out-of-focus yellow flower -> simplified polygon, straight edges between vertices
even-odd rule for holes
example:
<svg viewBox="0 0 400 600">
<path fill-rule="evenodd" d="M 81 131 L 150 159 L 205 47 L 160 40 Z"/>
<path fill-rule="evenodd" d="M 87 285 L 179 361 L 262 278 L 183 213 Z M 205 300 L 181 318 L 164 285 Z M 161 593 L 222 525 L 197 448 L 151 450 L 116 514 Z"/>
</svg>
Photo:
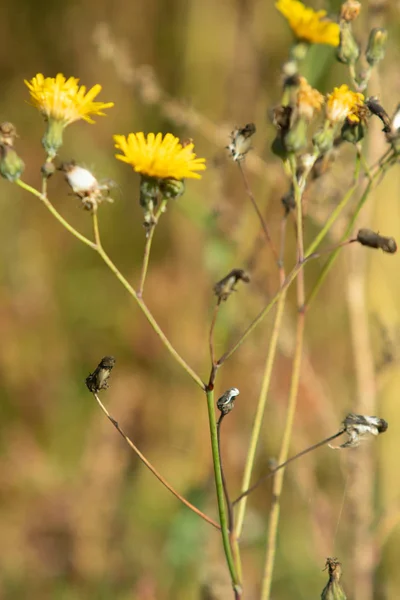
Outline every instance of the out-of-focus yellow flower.
<svg viewBox="0 0 400 600">
<path fill-rule="evenodd" d="M 352 123 L 358 123 L 360 120 L 360 112 L 364 105 L 364 96 L 360 93 L 351 91 L 347 85 L 343 84 L 338 88 L 336 87 L 332 93 L 327 96 L 326 112 L 328 120 L 332 123 L 341 123 L 345 118 Z"/>
<path fill-rule="evenodd" d="M 62 144 L 63 129 L 72 122 L 82 119 L 90 123 L 95 123 L 90 115 L 105 115 L 103 109 L 113 107 L 114 103 L 95 102 L 94 99 L 102 89 L 98 83 L 86 92 L 86 86 L 79 86 L 79 79 L 72 77 L 67 79 L 60 73 L 54 78 L 46 77 L 39 73 L 29 81 L 24 80 L 29 90 L 33 106 L 39 109 L 47 122 L 47 129 L 43 138 L 42 143 L 47 153 L 49 158 L 54 158 Z"/>
<path fill-rule="evenodd" d="M 86 87 L 78 85 L 79 79 L 72 77 L 66 79 L 60 72 L 55 78 L 45 77 L 39 72 L 31 81 L 24 80 L 30 92 L 32 103 L 46 118 L 61 121 L 66 125 L 78 120 L 82 119 L 90 123 L 95 123 L 90 115 L 98 115 L 105 116 L 104 109 L 114 106 L 113 102 L 106 103 L 100 102 L 94 102 L 94 98 L 98 95 L 102 88 L 98 83 L 86 92 Z"/>
<path fill-rule="evenodd" d="M 178 138 L 168 132 L 163 138 L 162 134 L 149 133 L 146 138 L 143 132 L 131 133 L 126 137 L 122 135 L 114 135 L 115 147 L 123 153 L 117 154 L 116 158 L 131 165 L 135 171 L 145 176 L 161 179 L 172 179 L 181 180 L 187 178 L 201 178 L 200 174 L 196 172 L 206 169 L 205 158 L 197 158 L 193 151 L 194 146 L 191 142 L 186 145 L 182 144 Z"/>
<path fill-rule="evenodd" d="M 299 77 L 299 87 L 297 93 L 297 105 L 300 116 L 304 117 L 306 120 L 310 121 L 313 117 L 315 112 L 319 112 L 324 102 L 324 96 L 317 90 L 311 87 L 305 77 Z"/>
<path fill-rule="evenodd" d="M 339 25 L 325 18 L 327 13 L 323 10 L 317 11 L 306 7 L 303 3 L 298 0 L 277 0 L 275 6 L 287 20 L 295 35 L 299 40 L 314 43 L 331 45 L 335 47 L 339 45 L 340 37 L 340 30 Z"/>
</svg>

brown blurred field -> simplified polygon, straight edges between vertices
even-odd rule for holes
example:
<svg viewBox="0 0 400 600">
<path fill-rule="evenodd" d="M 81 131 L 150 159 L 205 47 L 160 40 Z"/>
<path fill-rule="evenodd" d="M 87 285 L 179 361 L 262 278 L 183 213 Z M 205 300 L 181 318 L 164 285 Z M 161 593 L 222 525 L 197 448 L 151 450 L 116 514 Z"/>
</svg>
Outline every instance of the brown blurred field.
<svg viewBox="0 0 400 600">
<path fill-rule="evenodd" d="M 217 518 L 205 397 L 173 361 L 135 305 L 96 254 L 71 237 L 32 196 L 1 179 L 0 265 L 1 388 L 0 417 L 0 599 L 4 600 L 142 600 L 232 598 L 219 534 L 178 503 L 147 471 L 101 413 L 83 382 L 106 353 L 117 357 L 111 388 L 101 396 L 113 415 L 166 478 L 196 505 Z M 140 131 L 169 132 L 195 141 L 197 155 L 207 157 L 208 168 L 200 182 L 188 181 L 185 195 L 170 206 L 156 233 L 145 297 L 159 323 L 188 363 L 205 379 L 209 376 L 208 331 L 214 303 L 212 285 L 233 267 L 249 268 L 253 279 L 223 306 L 217 326 L 217 351 L 221 355 L 278 288 L 277 271 L 235 164 L 229 161 L 225 148 L 232 127 L 254 121 L 258 130 L 246 165 L 251 184 L 277 244 L 282 213 L 280 198 L 288 189 L 281 163 L 269 150 L 274 134 L 267 111 L 280 101 L 280 70 L 291 42 L 290 31 L 270 0 L 165 0 L 64 3 L 3 0 L 0 23 L 0 119 L 12 121 L 20 132 L 17 147 L 26 164 L 25 182 L 40 186 L 42 118 L 30 104 L 24 81 L 39 73 L 80 77 L 82 85 L 102 84 L 100 100 L 116 104 L 92 126 L 81 121 L 67 128 L 60 159 L 73 160 L 116 182 L 115 203 L 102 206 L 99 220 L 105 248 L 131 282 L 138 283 L 144 242 L 137 174 L 114 158 L 112 134 Z M 337 556 L 343 562 L 343 585 L 357 600 L 357 578 L 353 569 L 354 504 L 361 506 L 370 481 L 373 486 L 372 543 L 376 600 L 399 598 L 400 508 L 399 437 L 400 257 L 352 247 L 344 250 L 306 318 L 306 345 L 291 454 L 335 432 L 348 411 L 378 414 L 389 422 L 389 431 L 366 448 L 342 453 L 323 448 L 289 467 L 286 476 L 272 598 L 279 600 L 319 598 L 328 576 L 322 572 L 327 556 Z M 229 485 L 235 497 L 238 492 L 271 329 L 271 314 L 218 374 L 217 395 L 233 385 L 241 390 L 235 410 L 224 425 L 223 453 Z M 290 290 L 255 473 L 261 475 L 279 451 L 290 378 L 296 315 L 295 294 Z M 369 86 L 391 114 L 400 99 L 400 3 L 365 3 L 357 30 L 364 44 L 371 26 L 388 26 L 391 37 L 386 59 Z M 267 482 L 250 499 L 242 542 L 246 599 L 258 598 L 272 486 Z M 332 171 L 307 193 L 306 241 L 311 241 L 351 182 L 355 152 L 349 145 Z M 358 223 L 400 239 L 399 176 L 397 167 L 390 171 L 369 201 Z M 323 93 L 348 80 L 346 69 L 334 61 L 332 49 L 319 47 L 311 51 L 304 73 Z M 89 236 L 92 223 L 58 173 L 49 183 L 49 196 L 64 216 Z M 371 163 L 386 149 L 379 122 L 373 123 L 365 150 Z M 321 258 L 306 267 L 306 285 L 310 290 L 325 259 Z M 293 226 L 288 228 L 287 269 L 296 261 Z M 326 245 L 334 243 L 346 224 L 346 216 L 339 221 Z M 353 470 L 367 478 L 366 488 L 352 486 Z"/>
</svg>

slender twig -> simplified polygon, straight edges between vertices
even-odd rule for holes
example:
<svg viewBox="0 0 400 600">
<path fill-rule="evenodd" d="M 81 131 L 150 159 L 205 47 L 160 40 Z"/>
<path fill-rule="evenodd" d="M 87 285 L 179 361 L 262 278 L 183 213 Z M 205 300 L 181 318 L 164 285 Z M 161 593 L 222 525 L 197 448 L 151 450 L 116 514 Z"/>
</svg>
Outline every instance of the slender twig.
<svg viewBox="0 0 400 600">
<path fill-rule="evenodd" d="M 299 387 L 304 338 L 305 318 L 304 305 L 305 301 L 304 278 L 304 271 L 300 269 L 297 278 L 297 297 L 298 313 L 294 356 L 287 412 L 285 426 L 278 460 L 279 464 L 287 461 L 294 421 Z M 277 538 L 280 510 L 280 499 L 282 493 L 285 469 L 281 468 L 276 475 L 273 482 L 273 500 L 270 512 L 266 551 L 266 558 L 261 589 L 261 600 L 269 600 L 271 591 L 272 577 L 275 560 Z M 299 183 L 296 173 L 296 160 L 292 157 L 291 168 L 297 217 L 297 252 L 298 264 L 302 264 L 304 256 L 302 195 L 305 185 L 305 176 Z"/>
<path fill-rule="evenodd" d="M 96 250 L 96 244 L 81 234 L 66 221 L 54 207 L 47 198 L 47 197 L 37 190 L 24 182 L 18 178 L 15 183 L 24 189 L 40 199 L 42 202 L 55 218 L 60 222 L 62 226 L 78 239 L 85 244 L 90 247 L 94 250 Z"/>
<path fill-rule="evenodd" d="M 215 360 L 214 339 L 214 331 L 221 301 L 220 297 L 219 299 L 218 297 L 217 303 L 214 308 L 213 313 L 213 315 L 210 327 L 209 336 L 209 345 L 210 357 L 212 366 L 216 365 L 215 364 Z"/>
<path fill-rule="evenodd" d="M 294 456 L 290 458 L 283 463 L 272 469 L 266 474 L 262 476 L 250 487 L 241 493 L 232 503 L 233 506 L 249 495 L 255 490 L 259 487 L 259 485 L 269 478 L 273 476 L 276 472 L 285 467 L 289 464 L 314 450 L 322 446 L 327 444 L 331 441 L 342 435 L 343 435 L 344 431 L 342 430 L 333 435 L 313 445 L 298 453 Z"/>
<path fill-rule="evenodd" d="M 156 477 L 176 498 L 207 522 L 220 531 L 221 527 L 216 522 L 190 503 L 170 485 L 167 481 L 145 457 L 131 440 L 125 433 L 114 418 L 110 414 L 101 401 L 97 393 L 92 393 L 98 404 L 107 417 L 120 434 L 139 458 Z"/>
<path fill-rule="evenodd" d="M 247 175 L 242 164 L 242 161 L 237 161 L 243 180 L 246 192 L 251 202 L 258 217 L 267 241 L 270 247 L 276 263 L 279 264 L 279 260 L 277 252 L 274 245 L 267 225 L 260 210 L 256 201 L 250 185 L 248 181 Z"/>
<path fill-rule="evenodd" d="M 144 252 L 141 274 L 139 288 L 137 294 L 138 298 L 142 298 L 145 281 L 146 279 L 149 261 L 152 243 L 155 231 L 155 229 L 160 217 L 164 211 L 168 200 L 164 199 L 161 202 L 159 207 L 154 216 L 147 235 Z"/>
<path fill-rule="evenodd" d="M 240 599 L 241 591 L 241 587 L 231 548 L 227 507 L 225 501 L 225 495 L 221 467 L 216 419 L 215 415 L 214 400 L 214 391 L 207 388 L 206 392 L 209 421 L 212 455 L 214 470 L 217 498 L 223 545 L 226 559 L 231 578 L 233 588 L 235 592 L 235 597 Z"/>
<path fill-rule="evenodd" d="M 230 501 L 229 496 L 226 479 L 224 471 L 223 464 L 221 448 L 221 428 L 222 422 L 226 414 L 222 412 L 217 422 L 217 437 L 219 453 L 221 469 L 221 473 L 222 481 L 224 492 L 228 513 L 228 527 L 230 532 L 234 531 L 233 530 L 233 515 L 232 504 Z"/>
</svg>

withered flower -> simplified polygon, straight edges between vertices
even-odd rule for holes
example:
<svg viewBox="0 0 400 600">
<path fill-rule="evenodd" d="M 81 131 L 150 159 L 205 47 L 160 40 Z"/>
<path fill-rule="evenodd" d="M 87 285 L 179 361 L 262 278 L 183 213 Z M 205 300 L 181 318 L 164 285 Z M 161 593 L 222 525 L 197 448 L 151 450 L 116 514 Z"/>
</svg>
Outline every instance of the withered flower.
<svg viewBox="0 0 400 600">
<path fill-rule="evenodd" d="M 231 141 L 227 148 L 229 151 L 231 156 L 234 161 L 239 161 L 243 160 L 248 152 L 251 148 L 251 137 L 255 134 L 256 130 L 254 123 L 247 123 L 244 127 L 240 128 L 236 128 L 231 134 Z"/>
<path fill-rule="evenodd" d="M 329 580 L 327 584 L 322 592 L 321 596 L 321 600 L 347 600 L 347 598 L 340 582 L 341 577 L 342 573 L 341 564 L 336 558 L 327 558 L 325 568 L 324 570 L 328 569 L 329 575 Z"/>
<path fill-rule="evenodd" d="M 385 420 L 375 416 L 367 416 L 350 413 L 345 418 L 342 425 L 344 434 L 345 432 L 348 436 L 348 440 L 339 446 L 337 447 L 329 446 L 334 449 L 341 448 L 353 448 L 359 446 L 362 441 L 371 436 L 377 436 L 387 430 L 388 424 Z"/>
<path fill-rule="evenodd" d="M 395 253 L 397 250 L 397 245 L 395 240 L 391 237 L 385 237 L 369 229 L 364 228 L 358 231 L 356 241 L 363 245 L 368 247 L 377 249 L 379 248 L 383 251 L 387 253 Z"/>
<path fill-rule="evenodd" d="M 101 390 L 109 388 L 109 379 L 111 371 L 114 366 L 116 361 L 114 357 L 110 356 L 103 357 L 93 373 L 89 374 L 85 381 L 88 388 L 92 393 L 97 393 Z"/>
<path fill-rule="evenodd" d="M 239 280 L 240 280 L 246 283 L 250 283 L 250 276 L 242 269 L 232 269 L 224 278 L 219 281 L 214 285 L 213 289 L 215 293 L 218 298 L 219 302 L 226 301 L 229 296 L 233 291 L 237 291 L 235 286 Z"/>
<path fill-rule="evenodd" d="M 217 404 L 217 408 L 225 415 L 231 411 L 234 407 L 234 402 L 236 398 L 240 393 L 237 388 L 234 387 L 229 389 L 218 399 Z"/>
</svg>

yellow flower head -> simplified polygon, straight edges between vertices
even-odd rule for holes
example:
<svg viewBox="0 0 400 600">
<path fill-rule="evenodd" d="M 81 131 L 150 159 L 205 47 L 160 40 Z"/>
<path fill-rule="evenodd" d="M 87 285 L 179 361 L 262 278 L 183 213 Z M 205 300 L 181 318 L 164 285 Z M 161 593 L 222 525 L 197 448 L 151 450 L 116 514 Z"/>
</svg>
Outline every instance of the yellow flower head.
<svg viewBox="0 0 400 600">
<path fill-rule="evenodd" d="M 306 7 L 303 3 L 298 0 L 277 0 L 275 6 L 287 20 L 297 39 L 311 43 L 326 44 L 334 46 L 338 46 L 340 41 L 340 30 L 339 25 L 325 18 L 327 13 L 323 10 L 317 11 Z"/>
<path fill-rule="evenodd" d="M 347 118 L 347 120 L 353 123 L 358 123 L 360 120 L 360 111 L 364 105 L 364 98 L 363 94 L 351 91 L 345 83 L 338 88 L 336 87 L 332 93 L 327 96 L 326 112 L 328 120 L 332 123 L 338 123 Z"/>
<path fill-rule="evenodd" d="M 131 165 L 135 171 L 147 176 L 162 179 L 172 179 L 181 180 L 187 178 L 202 178 L 197 172 L 206 169 L 205 158 L 197 158 L 193 151 L 193 142 L 183 146 L 178 138 L 168 132 L 163 138 L 162 134 L 149 133 L 146 138 L 143 132 L 129 133 L 128 137 L 121 135 L 114 135 L 115 147 L 123 153 L 117 154 L 116 158 Z"/>
<path fill-rule="evenodd" d="M 320 111 L 321 107 L 324 102 L 324 96 L 318 91 L 310 86 L 305 77 L 299 77 L 299 87 L 297 93 L 297 106 L 300 115 L 309 121 L 313 118 L 315 112 Z"/>
<path fill-rule="evenodd" d="M 86 87 L 78 85 L 79 79 L 72 77 L 66 79 L 60 72 L 55 78 L 45 77 L 39 72 L 31 81 L 24 80 L 30 92 L 32 103 L 45 116 L 46 120 L 54 120 L 60 122 L 65 126 L 75 121 L 82 119 L 90 123 L 95 123 L 90 115 L 104 115 L 103 109 L 115 106 L 112 102 L 106 103 L 93 101 L 101 90 L 101 86 L 97 84 L 86 92 Z"/>
</svg>

